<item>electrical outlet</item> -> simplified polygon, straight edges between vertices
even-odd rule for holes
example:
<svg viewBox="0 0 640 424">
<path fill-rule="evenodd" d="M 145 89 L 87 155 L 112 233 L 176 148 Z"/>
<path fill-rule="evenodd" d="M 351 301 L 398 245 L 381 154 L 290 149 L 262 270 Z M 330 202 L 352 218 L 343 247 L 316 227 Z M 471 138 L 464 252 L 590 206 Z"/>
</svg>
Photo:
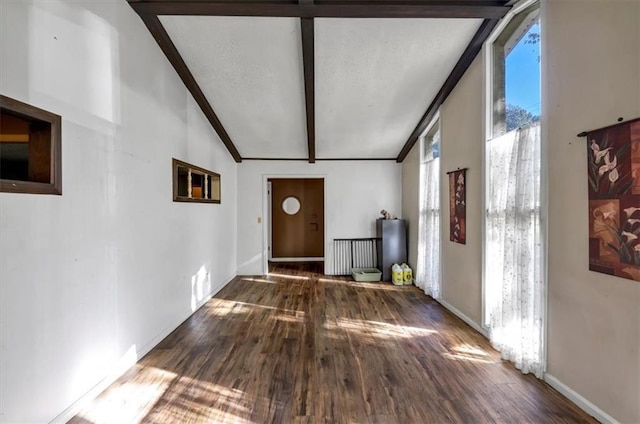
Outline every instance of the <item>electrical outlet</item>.
<svg viewBox="0 0 640 424">
<path fill-rule="evenodd" d="M 257 219 L 257 223 L 260 224 L 262 221 L 261 217 L 258 217 Z"/>
</svg>

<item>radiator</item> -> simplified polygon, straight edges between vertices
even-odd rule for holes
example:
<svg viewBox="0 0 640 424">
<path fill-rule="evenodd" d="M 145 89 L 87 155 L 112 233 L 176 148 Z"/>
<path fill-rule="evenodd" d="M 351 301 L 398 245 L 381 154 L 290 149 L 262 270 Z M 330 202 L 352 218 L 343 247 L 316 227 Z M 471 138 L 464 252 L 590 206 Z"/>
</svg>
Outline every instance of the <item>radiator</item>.
<svg viewBox="0 0 640 424">
<path fill-rule="evenodd" d="M 333 239 L 333 265 L 334 275 L 351 275 L 351 268 L 375 268 L 377 264 L 376 238 L 358 238 L 354 239 Z"/>
</svg>

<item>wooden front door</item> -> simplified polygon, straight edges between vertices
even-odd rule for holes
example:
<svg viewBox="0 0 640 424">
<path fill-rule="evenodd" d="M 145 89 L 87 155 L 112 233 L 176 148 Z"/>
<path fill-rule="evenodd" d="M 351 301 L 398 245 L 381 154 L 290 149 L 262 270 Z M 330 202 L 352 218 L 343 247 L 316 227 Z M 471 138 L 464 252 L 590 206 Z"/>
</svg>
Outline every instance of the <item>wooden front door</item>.
<svg viewBox="0 0 640 424">
<path fill-rule="evenodd" d="M 270 179 L 271 185 L 272 254 L 273 258 L 314 258 L 324 257 L 324 179 Z"/>
</svg>

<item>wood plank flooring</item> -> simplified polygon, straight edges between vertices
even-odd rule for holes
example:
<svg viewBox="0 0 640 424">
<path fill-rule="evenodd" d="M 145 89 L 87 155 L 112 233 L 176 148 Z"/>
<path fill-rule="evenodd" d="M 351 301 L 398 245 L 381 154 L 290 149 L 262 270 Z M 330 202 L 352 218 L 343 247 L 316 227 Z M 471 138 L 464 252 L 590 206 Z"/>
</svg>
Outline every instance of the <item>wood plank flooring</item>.
<svg viewBox="0 0 640 424">
<path fill-rule="evenodd" d="M 236 278 L 218 294 L 91 403 L 70 423 L 181 423 L 185 422 L 236 423 L 588 423 L 597 422 L 547 385 L 531 376 L 524 376 L 510 364 L 502 361 L 484 338 L 415 287 L 396 287 L 386 283 L 354 283 L 342 278 L 301 271 L 283 264 L 275 267 L 269 276 Z"/>
</svg>

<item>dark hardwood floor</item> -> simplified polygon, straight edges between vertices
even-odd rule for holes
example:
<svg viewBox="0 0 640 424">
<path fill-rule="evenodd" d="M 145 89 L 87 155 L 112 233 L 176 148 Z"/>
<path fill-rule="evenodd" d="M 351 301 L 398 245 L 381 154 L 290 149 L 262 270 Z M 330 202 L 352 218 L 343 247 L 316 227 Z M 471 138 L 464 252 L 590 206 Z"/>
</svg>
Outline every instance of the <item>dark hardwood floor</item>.
<svg viewBox="0 0 640 424">
<path fill-rule="evenodd" d="M 324 261 L 314 261 L 292 262 L 271 262 L 271 260 L 268 264 L 270 272 L 283 273 L 304 273 L 306 272 L 314 274 L 324 274 Z"/>
<path fill-rule="evenodd" d="M 114 422 L 179 423 L 183 422 L 244 423 L 573 423 L 597 422 L 542 381 L 520 374 L 510 363 L 503 362 L 484 338 L 415 287 L 396 287 L 388 283 L 354 283 L 345 279 L 296 270 L 296 266 L 274 264 L 268 277 L 238 277 L 98 397 L 71 423 Z"/>
</svg>

